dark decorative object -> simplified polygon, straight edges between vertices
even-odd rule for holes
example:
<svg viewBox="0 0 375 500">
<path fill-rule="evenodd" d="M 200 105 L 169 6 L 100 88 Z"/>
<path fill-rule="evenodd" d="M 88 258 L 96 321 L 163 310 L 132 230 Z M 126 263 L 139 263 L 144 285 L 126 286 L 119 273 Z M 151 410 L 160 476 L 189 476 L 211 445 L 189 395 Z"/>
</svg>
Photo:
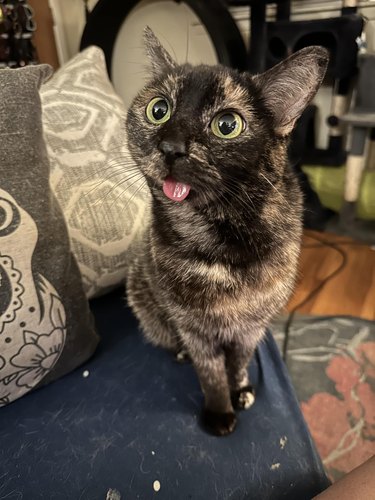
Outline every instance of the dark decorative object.
<svg viewBox="0 0 375 500">
<path fill-rule="evenodd" d="M 36 50 L 32 42 L 33 33 L 36 29 L 36 24 L 33 18 L 34 14 L 32 9 L 26 0 L 0 0 L 0 68 L 8 67 L 13 68 L 22 67 L 29 64 L 38 64 L 38 59 Z"/>
</svg>

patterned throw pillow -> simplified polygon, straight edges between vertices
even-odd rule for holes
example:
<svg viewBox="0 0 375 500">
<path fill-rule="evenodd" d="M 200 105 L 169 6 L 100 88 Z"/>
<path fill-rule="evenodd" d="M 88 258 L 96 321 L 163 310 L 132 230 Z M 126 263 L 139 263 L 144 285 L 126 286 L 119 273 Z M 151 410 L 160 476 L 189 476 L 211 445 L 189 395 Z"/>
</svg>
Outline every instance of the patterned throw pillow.
<svg viewBox="0 0 375 500">
<path fill-rule="evenodd" d="M 42 81 L 50 75 L 51 69 L 45 65 L 8 70 L 4 69 L 0 71 L 0 253 L 0 406 L 15 400 L 40 384 L 44 384 L 74 369 L 92 354 L 98 342 L 78 268 L 69 247 L 69 240 L 63 215 L 49 186 L 49 164 L 43 137 L 39 88 Z"/>
<path fill-rule="evenodd" d="M 138 239 L 144 227 L 148 208 L 148 193 L 141 175 L 130 158 L 126 144 L 125 123 L 126 112 L 122 101 L 116 94 L 108 78 L 102 50 L 96 47 L 89 47 L 63 66 L 41 90 L 45 136 L 52 169 L 51 174 L 52 187 L 62 207 L 67 223 L 74 253 L 79 264 L 88 298 L 102 293 L 124 280 L 131 248 Z"/>
</svg>

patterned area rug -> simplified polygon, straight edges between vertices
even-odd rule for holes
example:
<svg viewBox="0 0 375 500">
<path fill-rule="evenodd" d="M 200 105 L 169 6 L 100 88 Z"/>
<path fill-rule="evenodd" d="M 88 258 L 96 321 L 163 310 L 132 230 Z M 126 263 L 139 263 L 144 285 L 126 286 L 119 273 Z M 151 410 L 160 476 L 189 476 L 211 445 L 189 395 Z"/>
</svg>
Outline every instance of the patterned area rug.
<svg viewBox="0 0 375 500">
<path fill-rule="evenodd" d="M 303 412 L 330 479 L 335 481 L 375 454 L 375 322 L 348 317 L 324 317 L 296 316 L 291 327 L 288 347 L 287 364 Z M 280 347 L 283 343 L 285 318 L 276 321 L 273 325 L 273 333 Z"/>
</svg>

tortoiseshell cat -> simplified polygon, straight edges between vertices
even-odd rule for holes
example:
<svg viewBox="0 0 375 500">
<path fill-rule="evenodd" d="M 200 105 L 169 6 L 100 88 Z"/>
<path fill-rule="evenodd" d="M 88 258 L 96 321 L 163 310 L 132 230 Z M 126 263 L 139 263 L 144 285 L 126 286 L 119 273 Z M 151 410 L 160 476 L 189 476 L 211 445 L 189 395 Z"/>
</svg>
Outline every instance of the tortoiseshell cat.
<svg viewBox="0 0 375 500">
<path fill-rule="evenodd" d="M 127 127 L 131 155 L 145 177 L 152 195 L 152 212 L 150 225 L 139 253 L 130 270 L 127 283 L 128 299 L 148 340 L 176 352 L 185 349 L 194 364 L 205 398 L 203 423 L 213 434 L 224 435 L 233 431 L 236 423 L 234 408 L 248 408 L 255 401 L 248 377 L 248 364 L 271 319 L 286 303 L 293 288 L 300 248 L 302 205 L 300 190 L 287 162 L 288 138 L 297 119 L 318 90 L 324 76 L 328 60 L 328 52 L 319 46 L 303 49 L 264 74 L 253 76 L 220 66 L 177 65 L 161 45 L 151 30 L 146 27 L 145 40 L 154 75 L 152 79 L 135 98 L 128 112 Z"/>
</svg>

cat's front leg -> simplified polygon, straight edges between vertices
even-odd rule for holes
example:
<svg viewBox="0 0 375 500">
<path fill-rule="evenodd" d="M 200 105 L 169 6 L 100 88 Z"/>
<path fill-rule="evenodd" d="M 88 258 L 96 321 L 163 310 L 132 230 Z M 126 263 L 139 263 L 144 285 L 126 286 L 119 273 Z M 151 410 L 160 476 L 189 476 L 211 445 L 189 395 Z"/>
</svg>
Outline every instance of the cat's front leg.
<svg viewBox="0 0 375 500">
<path fill-rule="evenodd" d="M 150 274 L 144 259 L 135 259 L 129 268 L 126 285 L 127 291 L 127 300 L 129 305 L 138 319 L 142 330 L 146 339 L 153 344 L 177 353 L 181 348 L 181 342 L 179 337 L 176 332 L 176 329 L 168 316 L 161 306 L 160 301 L 150 278 Z"/>
<path fill-rule="evenodd" d="M 255 400 L 255 393 L 248 376 L 248 367 L 254 353 L 254 348 L 234 342 L 225 347 L 225 356 L 226 368 L 233 406 L 237 409 L 247 409 L 251 407 Z"/>
<path fill-rule="evenodd" d="M 193 339 L 189 336 L 188 342 L 185 335 L 184 342 L 196 371 L 198 376 L 205 399 L 205 404 L 202 418 L 203 424 L 207 430 L 216 435 L 222 436 L 231 433 L 235 429 L 236 423 L 236 416 L 233 409 L 225 363 L 225 354 L 222 348 L 215 348 L 211 345 L 206 345 L 204 341 Z"/>
</svg>

